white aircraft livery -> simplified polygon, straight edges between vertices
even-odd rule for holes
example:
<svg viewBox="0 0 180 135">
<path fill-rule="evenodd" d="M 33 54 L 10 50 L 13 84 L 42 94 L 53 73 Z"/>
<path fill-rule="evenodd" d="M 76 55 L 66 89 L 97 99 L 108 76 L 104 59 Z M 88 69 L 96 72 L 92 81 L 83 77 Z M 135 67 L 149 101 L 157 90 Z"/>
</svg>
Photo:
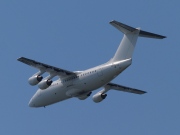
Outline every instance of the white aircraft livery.
<svg viewBox="0 0 180 135">
<path fill-rule="evenodd" d="M 29 107 L 44 107 L 70 98 L 75 97 L 81 100 L 83 100 L 87 98 L 91 95 L 92 91 L 97 89 L 103 86 L 103 89 L 95 94 L 92 98 L 95 103 L 100 102 L 105 99 L 107 95 L 106 93 L 111 89 L 126 92 L 137 94 L 143 94 L 147 92 L 133 88 L 128 87 L 117 84 L 110 82 L 128 67 L 132 64 L 132 57 L 133 53 L 136 43 L 138 37 L 144 37 L 160 39 L 167 38 L 164 36 L 144 31 L 139 28 L 134 28 L 114 20 L 109 23 L 119 30 L 124 34 L 123 38 L 114 56 L 107 62 L 101 65 L 82 71 L 70 71 L 59 68 L 45 64 L 23 57 L 18 58 L 18 61 L 22 62 L 37 69 L 40 70 L 31 77 L 30 77 L 28 81 L 30 85 L 38 85 L 39 88 L 29 102 Z M 43 79 L 42 74 L 46 73 L 50 74 Z M 56 76 L 59 78 L 53 82 L 52 80 Z"/>
</svg>

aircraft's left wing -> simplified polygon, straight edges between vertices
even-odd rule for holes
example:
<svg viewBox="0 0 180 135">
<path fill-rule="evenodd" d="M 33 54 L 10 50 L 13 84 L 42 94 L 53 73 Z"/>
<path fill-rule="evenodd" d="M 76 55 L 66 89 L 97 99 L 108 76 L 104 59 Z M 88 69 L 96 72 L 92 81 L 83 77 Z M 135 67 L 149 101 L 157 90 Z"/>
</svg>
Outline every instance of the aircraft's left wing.
<svg viewBox="0 0 180 135">
<path fill-rule="evenodd" d="M 66 70 L 52 66 L 39 62 L 38 62 L 34 60 L 29 59 L 24 57 L 21 57 L 17 59 L 19 61 L 33 67 L 38 69 L 41 70 L 42 70 L 49 73 L 54 73 L 60 76 L 64 76 L 76 74 L 76 73 Z"/>
<path fill-rule="evenodd" d="M 139 90 L 137 89 L 124 86 L 112 83 L 109 83 L 105 85 L 105 87 L 109 87 L 107 88 L 121 91 L 133 93 L 138 94 L 143 94 L 147 92 L 145 91 Z"/>
</svg>

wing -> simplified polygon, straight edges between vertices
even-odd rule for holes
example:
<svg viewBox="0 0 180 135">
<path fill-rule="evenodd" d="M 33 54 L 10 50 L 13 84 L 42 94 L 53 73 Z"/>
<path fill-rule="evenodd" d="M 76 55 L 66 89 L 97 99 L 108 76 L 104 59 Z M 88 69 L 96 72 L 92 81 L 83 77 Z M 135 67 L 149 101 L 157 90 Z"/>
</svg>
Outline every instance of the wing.
<svg viewBox="0 0 180 135">
<path fill-rule="evenodd" d="M 105 87 L 109 87 L 107 88 L 121 91 L 128 92 L 136 94 L 143 94 L 147 92 L 140 90 L 128 87 L 116 84 L 112 83 L 109 83 L 105 85 Z"/>
<path fill-rule="evenodd" d="M 69 71 L 59 68 L 52 66 L 42 63 L 23 57 L 21 57 L 17 59 L 19 61 L 33 67 L 38 69 L 42 71 L 46 71 L 45 72 L 57 74 L 59 76 L 63 76 L 72 75 L 74 74 L 75 76 L 75 73 L 70 71 Z"/>
</svg>

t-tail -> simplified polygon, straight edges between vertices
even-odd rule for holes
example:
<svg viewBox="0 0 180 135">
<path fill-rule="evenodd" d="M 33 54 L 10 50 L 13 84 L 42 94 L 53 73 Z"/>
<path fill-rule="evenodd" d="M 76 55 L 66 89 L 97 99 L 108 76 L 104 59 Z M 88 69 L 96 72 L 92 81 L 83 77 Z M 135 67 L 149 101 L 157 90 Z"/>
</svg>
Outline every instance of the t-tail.
<svg viewBox="0 0 180 135">
<path fill-rule="evenodd" d="M 141 30 L 139 29 L 141 28 L 134 28 L 130 26 L 124 24 L 116 21 L 114 20 L 109 23 L 112 25 L 123 33 L 124 33 L 124 36 L 114 56 L 111 60 L 111 62 L 119 61 L 132 58 L 132 57 L 137 40 L 137 39 L 139 36 L 142 37 L 153 38 L 160 39 L 167 38 L 164 36 L 148 32 Z"/>
</svg>

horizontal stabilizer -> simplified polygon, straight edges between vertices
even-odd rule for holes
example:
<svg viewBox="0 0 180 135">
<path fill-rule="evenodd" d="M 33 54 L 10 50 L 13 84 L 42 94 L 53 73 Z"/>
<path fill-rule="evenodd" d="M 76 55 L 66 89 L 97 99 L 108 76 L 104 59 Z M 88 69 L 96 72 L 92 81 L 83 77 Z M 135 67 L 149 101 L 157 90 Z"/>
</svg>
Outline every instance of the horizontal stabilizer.
<svg viewBox="0 0 180 135">
<path fill-rule="evenodd" d="M 128 34 L 129 32 L 133 32 L 137 30 L 138 30 L 138 28 L 134 28 L 132 27 L 117 21 L 114 20 L 109 23 L 119 30 L 125 34 Z M 152 33 L 146 31 L 140 30 L 139 35 L 141 37 L 155 38 L 160 39 L 167 38 L 164 36 Z"/>
<path fill-rule="evenodd" d="M 142 37 L 154 38 L 161 39 L 166 38 L 166 36 L 164 36 L 152 33 L 140 30 L 139 36 Z"/>
</svg>

